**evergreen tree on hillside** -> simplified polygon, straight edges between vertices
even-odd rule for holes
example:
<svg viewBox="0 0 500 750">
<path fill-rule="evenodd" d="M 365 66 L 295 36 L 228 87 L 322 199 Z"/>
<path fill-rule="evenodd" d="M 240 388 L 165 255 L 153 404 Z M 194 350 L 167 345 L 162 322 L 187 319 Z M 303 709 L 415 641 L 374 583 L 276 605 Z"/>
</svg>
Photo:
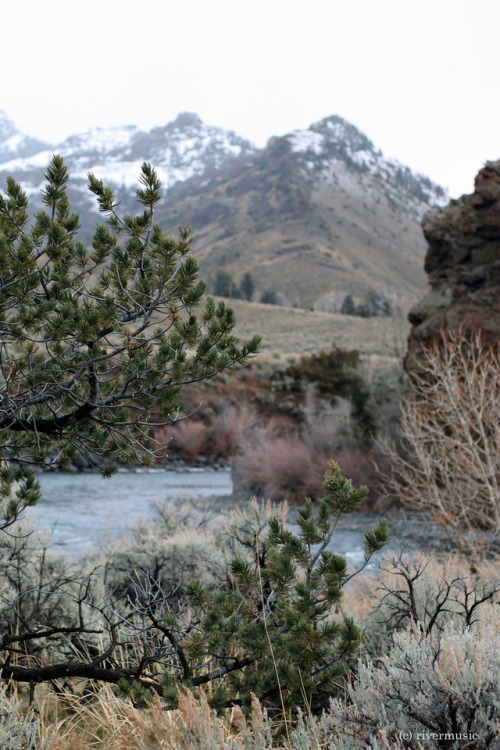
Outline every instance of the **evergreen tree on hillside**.
<svg viewBox="0 0 500 750">
<path fill-rule="evenodd" d="M 278 301 L 276 293 L 274 290 L 264 290 L 261 296 L 260 302 L 263 304 L 276 305 L 278 304 Z"/>
<path fill-rule="evenodd" d="M 218 296 L 233 298 L 237 299 L 241 297 L 240 291 L 238 287 L 234 282 L 232 278 L 227 271 L 220 269 L 216 275 L 213 287 L 213 293 Z"/>
<path fill-rule="evenodd" d="M 255 285 L 251 275 L 248 271 L 243 277 L 240 285 L 241 295 L 245 300 L 251 300 L 255 289 Z"/>
<path fill-rule="evenodd" d="M 342 303 L 340 310 L 341 314 L 350 315 L 356 315 L 356 307 L 353 296 L 350 294 L 348 294 Z"/>
</svg>

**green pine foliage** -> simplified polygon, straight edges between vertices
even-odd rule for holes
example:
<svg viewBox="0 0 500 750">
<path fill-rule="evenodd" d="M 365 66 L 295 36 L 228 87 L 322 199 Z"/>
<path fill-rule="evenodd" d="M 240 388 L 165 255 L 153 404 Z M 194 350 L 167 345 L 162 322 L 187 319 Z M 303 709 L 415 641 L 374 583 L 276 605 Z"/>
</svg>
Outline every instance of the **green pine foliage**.
<svg viewBox="0 0 500 750">
<path fill-rule="evenodd" d="M 296 518 L 300 529 L 294 534 L 276 517 L 271 517 L 265 527 L 259 514 L 229 532 L 237 553 L 230 561 L 224 585 L 210 591 L 198 581 L 192 581 L 185 591 L 189 605 L 181 609 L 192 614 L 189 626 L 181 632 L 178 621 L 171 619 L 170 626 L 175 634 L 176 658 L 163 677 L 165 700 L 175 702 L 178 680 L 186 687 L 195 688 L 211 682 L 218 686 L 212 698 L 214 707 L 220 710 L 237 697 L 248 708 L 253 693 L 272 711 L 296 711 L 297 707 L 318 711 L 325 705 L 359 648 L 360 632 L 351 619 L 340 614 L 343 587 L 358 571 L 349 574 L 346 559 L 330 550 L 335 528 L 342 517 L 359 509 L 369 492 L 366 487 L 354 488 L 351 481 L 343 477 L 337 464 L 332 461 L 325 476 L 325 495 L 316 509 L 308 498 Z M 365 536 L 365 566 L 374 554 L 384 546 L 388 538 L 387 524 L 383 519 L 376 529 Z"/>
<path fill-rule="evenodd" d="M 12 178 L 7 178 L 6 195 L 0 197 L 0 460 L 7 465 L 13 460 L 32 466 L 68 465 L 76 453 L 97 458 L 98 467 L 109 473 L 112 461 L 153 463 L 156 450 L 149 437 L 150 427 L 172 423 L 178 419 L 183 385 L 210 378 L 231 366 L 243 362 L 258 350 L 258 336 L 239 347 L 232 332 L 235 324 L 234 312 L 225 304 L 208 298 L 200 316 L 195 316 L 205 292 L 205 284 L 197 279 L 198 265 L 191 251 L 191 236 L 188 228 L 180 228 L 177 239 L 167 234 L 153 221 L 162 186 L 153 168 L 144 162 L 136 197 L 141 210 L 136 216 L 121 216 L 112 189 L 89 173 L 89 186 L 106 221 L 96 227 L 90 248 L 78 241 L 79 217 L 71 211 L 67 193 L 68 172 L 61 156 L 54 156 L 45 174 L 48 183 L 42 193 L 43 207 L 30 224 L 27 196 Z M 3 524 L 10 524 L 25 506 L 35 503 L 40 490 L 26 470 L 18 474 L 5 470 L 2 476 Z"/>
</svg>

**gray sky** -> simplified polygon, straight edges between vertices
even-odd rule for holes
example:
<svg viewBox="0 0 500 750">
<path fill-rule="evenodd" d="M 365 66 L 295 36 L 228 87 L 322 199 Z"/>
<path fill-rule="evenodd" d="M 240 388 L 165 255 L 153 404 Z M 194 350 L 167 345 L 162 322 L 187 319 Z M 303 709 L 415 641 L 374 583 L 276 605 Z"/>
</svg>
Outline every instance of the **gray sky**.
<svg viewBox="0 0 500 750">
<path fill-rule="evenodd" d="M 302 128 L 330 114 L 341 115 L 365 132 L 386 155 L 394 157 L 447 187 L 453 197 L 473 190 L 473 178 L 486 159 L 500 159 L 500 43 L 500 2 L 496 0 L 254 0 L 90 0 L 76 4 L 63 0 L 25 0 L 2 7 L 0 106 L 25 133 L 54 142 L 93 126 L 135 124 L 146 128 L 167 123 L 180 111 L 196 111 L 207 123 L 232 129 L 262 146 L 269 137 Z"/>
</svg>

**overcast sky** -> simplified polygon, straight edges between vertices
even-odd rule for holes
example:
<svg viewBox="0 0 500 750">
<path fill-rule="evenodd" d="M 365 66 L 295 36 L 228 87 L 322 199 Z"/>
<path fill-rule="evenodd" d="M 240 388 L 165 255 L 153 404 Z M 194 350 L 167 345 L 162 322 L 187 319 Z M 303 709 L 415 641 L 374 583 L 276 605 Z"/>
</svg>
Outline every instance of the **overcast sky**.
<svg viewBox="0 0 500 750">
<path fill-rule="evenodd" d="M 207 123 L 231 129 L 262 146 L 269 137 L 304 127 L 328 115 L 339 114 L 360 128 L 384 152 L 449 188 L 452 197 L 472 191 L 474 176 L 485 161 L 500 158 L 500 43 L 500 4 L 499 0 L 246 0 L 87 0 L 78 4 L 62 0 L 27 0 L 2 6 L 0 106 L 23 132 L 56 143 L 72 133 L 94 126 L 133 124 L 146 128 L 167 123 L 180 111 L 196 111 Z"/>
</svg>

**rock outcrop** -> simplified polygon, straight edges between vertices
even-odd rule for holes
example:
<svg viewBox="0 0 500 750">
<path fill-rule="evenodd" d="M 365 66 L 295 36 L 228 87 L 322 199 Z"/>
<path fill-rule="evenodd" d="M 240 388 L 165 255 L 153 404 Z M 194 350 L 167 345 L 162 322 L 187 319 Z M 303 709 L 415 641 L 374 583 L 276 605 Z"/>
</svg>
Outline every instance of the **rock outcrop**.
<svg viewBox="0 0 500 750">
<path fill-rule="evenodd" d="M 484 343 L 488 345 L 500 344 L 500 160 L 487 163 L 475 178 L 475 193 L 451 201 L 448 206 L 426 214 L 422 222 L 422 227 L 428 246 L 424 267 L 429 279 L 431 290 L 409 313 L 409 319 L 412 324 L 405 363 L 406 370 L 411 370 L 421 348 L 431 343 L 438 332 L 443 329 L 454 331 L 461 330 L 466 334 L 481 330 Z"/>
</svg>

